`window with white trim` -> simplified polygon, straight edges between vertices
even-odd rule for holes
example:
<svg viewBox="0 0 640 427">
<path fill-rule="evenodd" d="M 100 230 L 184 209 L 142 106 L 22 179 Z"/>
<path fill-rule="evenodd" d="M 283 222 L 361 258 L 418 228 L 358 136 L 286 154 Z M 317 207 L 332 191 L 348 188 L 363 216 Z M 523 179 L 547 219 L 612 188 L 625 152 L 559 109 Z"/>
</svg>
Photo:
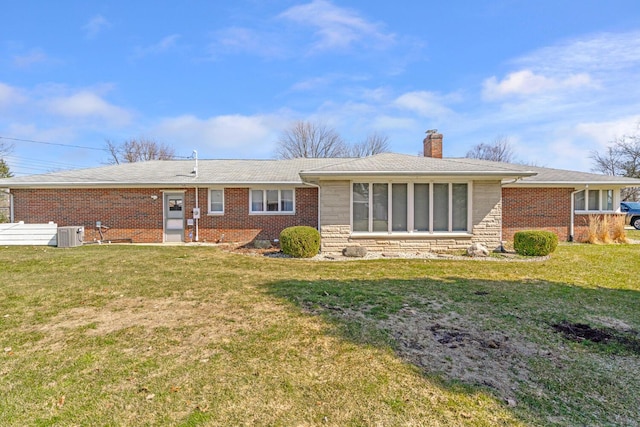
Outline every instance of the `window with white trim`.
<svg viewBox="0 0 640 427">
<path fill-rule="evenodd" d="M 352 187 L 352 232 L 362 233 L 451 232 L 468 232 L 469 228 L 470 187 L 469 183 L 401 183 L 379 182 L 353 182 Z"/>
<path fill-rule="evenodd" d="M 249 193 L 250 195 L 250 213 L 262 213 L 266 214 L 289 213 L 294 213 L 294 189 L 251 189 Z"/>
<path fill-rule="evenodd" d="M 224 214 L 224 189 L 209 189 L 209 205 L 208 214 L 215 214 L 219 215 Z"/>
<path fill-rule="evenodd" d="M 574 195 L 574 210 L 578 211 L 595 212 L 614 211 L 614 190 L 610 189 L 587 189 L 576 192 Z"/>
</svg>

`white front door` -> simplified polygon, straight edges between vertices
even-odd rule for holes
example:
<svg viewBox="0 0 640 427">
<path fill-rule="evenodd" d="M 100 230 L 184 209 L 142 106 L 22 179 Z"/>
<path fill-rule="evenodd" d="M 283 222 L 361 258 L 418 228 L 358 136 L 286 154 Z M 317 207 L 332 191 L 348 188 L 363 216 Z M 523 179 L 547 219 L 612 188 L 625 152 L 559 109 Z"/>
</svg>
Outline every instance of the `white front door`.
<svg viewBox="0 0 640 427">
<path fill-rule="evenodd" d="M 164 193 L 164 242 L 184 242 L 184 193 Z"/>
</svg>

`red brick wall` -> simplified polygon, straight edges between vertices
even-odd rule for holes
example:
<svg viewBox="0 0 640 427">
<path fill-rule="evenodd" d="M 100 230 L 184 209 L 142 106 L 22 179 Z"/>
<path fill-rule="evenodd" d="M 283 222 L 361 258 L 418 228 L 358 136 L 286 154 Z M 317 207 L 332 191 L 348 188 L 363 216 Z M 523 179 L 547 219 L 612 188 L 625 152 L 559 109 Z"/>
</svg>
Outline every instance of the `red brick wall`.
<svg viewBox="0 0 640 427">
<path fill-rule="evenodd" d="M 249 188 L 224 188 L 224 215 L 207 215 L 208 207 L 208 194 L 207 189 L 199 189 L 199 204 L 201 208 L 201 218 L 199 222 L 199 241 L 205 242 L 248 242 L 256 239 L 271 240 L 278 239 L 280 233 L 283 229 L 291 226 L 304 225 L 317 228 L 318 222 L 318 197 L 317 188 L 297 188 L 295 192 L 295 215 L 285 214 L 277 214 L 263 215 L 249 214 Z M 195 194 L 192 190 L 187 196 L 186 204 L 194 207 Z"/>
<path fill-rule="evenodd" d="M 503 240 L 512 241 L 516 231 L 537 229 L 551 231 L 557 234 L 560 241 L 568 241 L 570 233 L 571 213 L 571 198 L 572 188 L 502 188 L 503 206 L 502 222 L 503 234 Z"/>
<path fill-rule="evenodd" d="M 134 242 L 146 243 L 163 242 L 163 197 L 159 189 L 13 189 L 15 220 L 27 223 L 45 223 L 52 221 L 61 226 L 85 226 L 85 242 L 101 239 L 95 227 L 96 221 L 101 221 L 103 225 L 110 228 L 103 233 L 104 240 L 130 239 Z M 218 242 L 224 234 L 224 242 L 248 242 L 254 239 L 277 239 L 281 230 L 292 225 L 305 225 L 317 227 L 317 188 L 297 188 L 295 194 L 296 215 L 249 215 L 249 188 L 225 188 L 225 213 L 221 216 L 207 216 L 208 190 L 202 187 L 198 191 L 201 216 L 199 223 L 199 241 Z M 185 190 L 185 218 L 191 218 L 195 200 L 195 188 L 175 190 Z M 194 227 L 185 227 L 185 241 L 195 239 Z M 154 201 L 152 195 L 159 196 Z"/>
</svg>

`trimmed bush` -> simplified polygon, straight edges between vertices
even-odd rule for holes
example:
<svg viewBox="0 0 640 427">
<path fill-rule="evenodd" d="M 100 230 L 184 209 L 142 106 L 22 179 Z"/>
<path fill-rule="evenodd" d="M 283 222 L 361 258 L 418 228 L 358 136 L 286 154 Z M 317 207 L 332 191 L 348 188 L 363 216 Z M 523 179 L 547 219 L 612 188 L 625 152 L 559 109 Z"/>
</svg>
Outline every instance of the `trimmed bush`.
<svg viewBox="0 0 640 427">
<path fill-rule="evenodd" d="M 558 243 L 558 238 L 556 234 L 550 231 L 534 230 L 529 231 L 524 231 L 516 232 L 514 236 L 514 248 L 517 254 L 527 256 L 545 256 L 555 251 Z"/>
<path fill-rule="evenodd" d="M 307 226 L 294 226 L 284 229 L 280 234 L 280 245 L 282 252 L 296 258 L 309 258 L 318 254 L 320 247 L 320 233 L 315 228 Z"/>
</svg>

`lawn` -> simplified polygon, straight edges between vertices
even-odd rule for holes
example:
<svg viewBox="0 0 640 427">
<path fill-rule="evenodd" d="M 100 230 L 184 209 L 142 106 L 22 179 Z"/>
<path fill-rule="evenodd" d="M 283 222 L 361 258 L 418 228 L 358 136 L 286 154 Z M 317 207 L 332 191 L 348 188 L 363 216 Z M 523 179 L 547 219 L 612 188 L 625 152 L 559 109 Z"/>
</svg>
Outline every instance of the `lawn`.
<svg viewBox="0 0 640 427">
<path fill-rule="evenodd" d="M 144 425 L 332 425 L 336 426 L 503 425 L 639 425 L 640 414 L 640 245 L 594 245 L 562 244 L 550 259 L 533 261 L 413 260 L 394 259 L 340 262 L 319 262 L 234 254 L 209 246 L 169 246 L 93 245 L 70 249 L 39 247 L 0 247 L 0 425 L 34 426 L 101 425 L 135 426 Z"/>
</svg>

